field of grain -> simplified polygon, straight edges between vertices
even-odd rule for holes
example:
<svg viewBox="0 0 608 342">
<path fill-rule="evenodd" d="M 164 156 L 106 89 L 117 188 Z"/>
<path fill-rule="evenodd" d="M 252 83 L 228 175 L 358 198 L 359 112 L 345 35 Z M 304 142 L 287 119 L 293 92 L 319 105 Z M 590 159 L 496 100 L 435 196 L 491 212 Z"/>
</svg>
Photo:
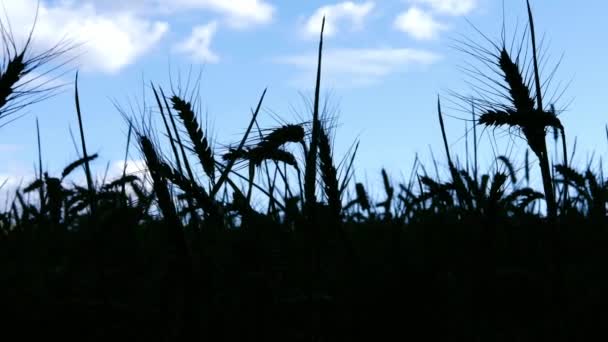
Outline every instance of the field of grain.
<svg viewBox="0 0 608 342">
<path fill-rule="evenodd" d="M 477 98 L 456 94 L 450 99 L 471 110 L 465 167 L 450 151 L 441 98 L 437 102 L 437 129 L 442 132 L 448 179 L 431 176 L 418 162 L 406 183 L 397 183 L 382 169 L 383 197 L 372 199 L 364 185 L 353 181 L 358 144 L 354 144 L 346 156 L 333 154 L 333 119 L 322 106 L 323 27 L 320 35 L 313 107 L 307 120 L 264 129 L 256 122 L 267 91 L 261 93 L 241 140 L 224 145 L 208 136 L 197 109 L 196 86 L 173 92 L 151 81 L 148 95 L 154 109 L 143 114 L 117 104 L 129 132 L 125 156 L 136 148 L 145 161 L 145 171 L 132 175 L 125 170 L 117 179 L 96 180 L 89 164 L 99 156 L 86 152 L 86 108 L 81 108 L 76 75 L 74 101 L 79 124 L 80 157 L 55 176 L 43 170 L 41 157 L 36 178 L 18 189 L 0 215 L 0 314 L 4 335 L 26 340 L 54 337 L 71 340 L 105 341 L 118 339 L 180 341 L 374 341 L 395 340 L 532 341 L 586 341 L 602 335 L 608 314 L 608 221 L 607 217 L 608 185 L 600 169 L 570 165 L 566 130 L 546 94 L 540 69 L 533 14 L 528 3 L 527 27 L 517 42 L 465 39 L 456 44 L 481 66 L 467 71 L 478 87 Z M 62 67 L 71 45 L 63 42 L 40 54 L 32 54 L 29 45 L 17 46 L 3 25 L 4 59 L 0 73 L 0 138 L 24 107 L 53 95 L 55 87 L 31 87 L 19 81 L 38 69 Z M 478 163 L 479 131 L 502 128 L 528 145 L 523 170 L 505 156 L 496 156 L 496 166 L 484 173 Z M 538 189 L 530 181 L 531 165 L 537 160 L 542 181 Z M 553 159 L 547 149 L 547 135 L 551 132 L 559 151 Z M 87 183 L 80 185 L 67 181 L 72 174 L 83 172 Z"/>
</svg>

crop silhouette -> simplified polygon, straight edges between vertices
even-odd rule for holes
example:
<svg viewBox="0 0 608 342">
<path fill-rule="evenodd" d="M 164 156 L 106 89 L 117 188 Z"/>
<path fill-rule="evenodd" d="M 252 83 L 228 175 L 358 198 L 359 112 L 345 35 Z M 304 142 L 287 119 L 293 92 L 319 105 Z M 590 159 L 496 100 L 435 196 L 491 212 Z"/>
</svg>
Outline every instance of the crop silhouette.
<svg viewBox="0 0 608 342">
<path fill-rule="evenodd" d="M 115 339 L 179 341 L 326 341 L 425 340 L 538 341 L 587 340 L 602 334 L 608 300 L 608 276 L 604 268 L 608 259 L 607 182 L 601 171 L 594 171 L 591 164 L 582 172 L 566 160 L 565 130 L 553 109 L 545 105 L 538 67 L 531 6 L 528 2 L 529 38 L 531 53 L 522 55 L 523 47 L 509 48 L 505 39 L 487 49 L 473 41 L 460 42 L 496 72 L 479 89 L 502 92 L 501 101 L 479 92 L 480 98 L 461 96 L 473 114 L 473 166 L 462 167 L 450 150 L 441 101 L 437 101 L 437 114 L 450 177 L 430 176 L 417 158 L 408 181 L 396 182 L 387 170 L 381 170 L 382 199 L 372 197 L 363 183 L 354 181 L 358 142 L 340 159 L 333 147 L 333 117 L 321 102 L 324 23 L 320 34 L 314 96 L 308 120 L 261 128 L 258 119 L 267 91 L 263 91 L 239 142 L 226 145 L 215 142 L 200 120 L 200 104 L 194 94 L 198 87 L 166 91 L 152 81 L 148 90 L 154 106 L 138 113 L 116 106 L 129 127 L 126 144 L 125 165 L 131 148 L 136 148 L 146 163 L 142 172 L 130 174 L 125 166 L 117 179 L 94 179 L 90 163 L 99 157 L 86 151 L 86 106 L 81 106 L 76 75 L 74 98 L 82 155 L 55 177 L 42 169 L 41 154 L 35 179 L 17 190 L 0 215 L 0 310 L 5 335 L 27 339 L 52 337 L 67 340 L 105 341 Z M 478 166 L 478 126 L 520 129 L 530 150 L 539 159 L 543 191 L 537 191 L 530 179 L 530 159 L 526 152 L 524 170 L 515 167 L 519 161 L 498 155 L 486 173 Z M 549 129 L 560 130 L 564 163 L 554 162 L 553 173 L 545 140 Z M 2 108 L 20 108 L 13 83 L 6 83 L 7 94 Z M 20 60 L 11 48 L 11 40 L 4 40 L 10 60 Z M 70 181 L 75 173 L 84 172 L 86 185 Z M 24 59 L 25 71 L 37 67 Z M 7 62 L 2 75 L 12 73 Z"/>
</svg>

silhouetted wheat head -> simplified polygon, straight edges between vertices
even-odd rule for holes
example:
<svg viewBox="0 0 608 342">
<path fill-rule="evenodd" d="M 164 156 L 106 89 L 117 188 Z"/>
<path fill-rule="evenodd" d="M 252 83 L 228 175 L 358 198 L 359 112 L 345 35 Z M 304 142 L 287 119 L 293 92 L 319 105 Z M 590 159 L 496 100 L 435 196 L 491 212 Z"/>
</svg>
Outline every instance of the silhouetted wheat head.
<svg viewBox="0 0 608 342">
<path fill-rule="evenodd" d="M 563 130 L 562 124 L 554 111 L 539 109 L 536 105 L 535 100 L 531 97 L 531 93 L 529 85 L 525 83 L 520 67 L 511 58 L 505 47 L 503 46 L 498 63 L 503 74 L 504 80 L 510 96 L 511 108 L 492 110 L 487 110 L 481 114 L 478 120 L 478 124 L 486 126 L 507 126 L 521 129 L 532 151 L 540 158 L 546 152 L 545 141 L 546 132 L 548 127 Z"/>
<path fill-rule="evenodd" d="M 0 127 L 4 125 L 3 121 L 23 108 L 46 99 L 55 94 L 65 84 L 55 84 L 58 71 L 74 58 L 63 58 L 76 46 L 65 40 L 61 40 L 56 44 L 47 49 L 40 52 L 32 46 L 35 22 L 21 47 L 17 42 L 9 23 L 0 20 L 0 32 L 3 54 L 0 66 Z"/>
<path fill-rule="evenodd" d="M 487 43 L 487 47 L 469 38 L 459 39 L 456 48 L 471 56 L 479 62 L 480 67 L 470 63 L 464 70 L 467 75 L 471 77 L 475 96 L 464 96 L 456 94 L 457 98 L 467 103 L 463 108 L 469 109 L 471 104 L 482 111 L 475 123 L 488 127 L 506 127 L 520 130 L 528 145 L 539 159 L 549 216 L 555 217 L 556 207 L 545 138 L 548 128 L 560 130 L 562 134 L 563 152 L 564 161 L 567 157 L 564 127 L 560 121 L 554 108 L 555 95 L 549 99 L 549 110 L 544 105 L 547 101 L 545 95 L 555 73 L 555 68 L 543 83 L 541 79 L 538 55 L 542 52 L 537 46 L 533 15 L 529 2 L 527 2 L 528 14 L 528 24 L 520 39 L 516 30 L 509 45 L 507 41 L 504 25 L 499 43 L 493 41 L 478 30 L 482 40 Z"/>
<path fill-rule="evenodd" d="M 213 182 L 215 179 L 215 163 L 214 154 L 206 136 L 203 133 L 202 128 L 199 124 L 196 115 L 193 110 L 191 103 L 186 101 L 178 96 L 175 95 L 171 97 L 171 101 L 175 110 L 181 119 L 183 124 L 186 129 L 194 150 L 205 172 Z"/>
<path fill-rule="evenodd" d="M 263 161 L 267 160 L 285 163 L 292 166 L 297 167 L 297 162 L 293 154 L 280 148 L 269 149 L 258 146 L 251 148 L 245 148 L 240 151 L 232 148 L 222 156 L 225 161 L 239 160 L 246 161 L 256 166 L 260 167 Z"/>
<path fill-rule="evenodd" d="M 149 170 L 150 175 L 152 179 L 153 187 L 158 201 L 159 207 L 169 224 L 173 224 L 177 222 L 176 211 L 172 196 L 170 194 L 166 175 L 163 171 L 163 163 L 156 148 L 148 136 L 139 134 L 139 145 Z"/>
<path fill-rule="evenodd" d="M 271 130 L 269 134 L 265 135 L 261 140 L 258 145 L 261 148 L 270 150 L 275 149 L 285 144 L 290 142 L 295 143 L 302 143 L 305 137 L 305 131 L 302 125 L 294 124 L 287 124 L 280 127 Z"/>
<path fill-rule="evenodd" d="M 335 219 L 340 219 L 342 207 L 341 196 L 339 189 L 338 178 L 337 171 L 333 159 L 333 154 L 330 139 L 326 128 L 321 124 L 319 134 L 319 167 L 324 186 L 324 190 L 330 210 Z"/>
</svg>

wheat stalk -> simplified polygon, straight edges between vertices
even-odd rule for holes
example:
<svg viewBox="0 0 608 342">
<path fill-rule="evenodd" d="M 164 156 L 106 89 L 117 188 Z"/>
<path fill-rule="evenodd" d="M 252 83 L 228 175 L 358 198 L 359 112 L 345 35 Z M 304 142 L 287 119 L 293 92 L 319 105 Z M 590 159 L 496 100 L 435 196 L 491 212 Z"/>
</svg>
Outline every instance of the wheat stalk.
<svg viewBox="0 0 608 342">
<path fill-rule="evenodd" d="M 513 60 L 504 45 L 497 56 L 497 65 L 506 84 L 504 87 L 509 93 L 510 106 L 497 106 L 501 109 L 487 109 L 479 118 L 478 123 L 487 126 L 506 126 L 520 128 L 530 148 L 539 159 L 549 218 L 554 218 L 556 214 L 556 208 L 555 199 L 545 140 L 547 127 L 561 130 L 563 135 L 564 128 L 554 111 L 545 111 L 542 106 L 542 95 L 537 88 L 537 104 L 532 97 L 530 89 L 517 62 Z M 538 73 L 535 56 L 534 61 L 534 71 L 538 83 Z M 532 32 L 533 40 L 535 34 Z M 537 46 L 533 46 L 534 51 Z"/>
</svg>

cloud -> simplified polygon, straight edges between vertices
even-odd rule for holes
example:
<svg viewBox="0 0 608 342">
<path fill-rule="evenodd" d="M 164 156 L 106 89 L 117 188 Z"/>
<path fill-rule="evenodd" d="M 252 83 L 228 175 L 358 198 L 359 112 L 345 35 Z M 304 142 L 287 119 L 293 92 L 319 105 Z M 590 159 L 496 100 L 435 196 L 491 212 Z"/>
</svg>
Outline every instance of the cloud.
<svg viewBox="0 0 608 342">
<path fill-rule="evenodd" d="M 14 196 L 14 192 L 18 189 L 20 185 L 27 184 L 26 182 L 34 178 L 33 175 L 30 177 L 16 177 L 14 174 L 0 173 L 0 212 L 8 209 L 4 207 L 6 200 L 11 200 Z"/>
<path fill-rule="evenodd" d="M 407 71 L 412 67 L 424 66 L 432 64 L 439 60 L 439 56 L 426 50 L 403 48 L 340 48 L 326 51 L 323 60 L 323 73 L 326 80 L 337 85 L 358 86 L 370 85 L 378 82 L 383 78 L 394 73 Z M 314 53 L 277 58 L 277 63 L 293 66 L 302 72 L 295 82 L 305 81 L 310 84 L 308 77 L 315 74 L 316 60 Z"/>
<path fill-rule="evenodd" d="M 166 22 L 149 20 L 138 16 L 128 11 L 102 13 L 92 3 L 78 4 L 73 1 L 62 1 L 52 3 L 40 2 L 39 13 L 34 34 L 35 43 L 38 48 L 50 48 L 64 37 L 77 44 L 82 44 L 76 52 L 82 53 L 78 61 L 84 69 L 112 73 L 117 72 L 131 64 L 157 44 L 168 30 L 169 26 Z M 15 34 L 23 35 L 28 33 L 34 22 L 34 13 L 38 0 L 21 0 L 19 1 L 3 1 L 8 16 L 13 27 L 28 28 Z"/>
<path fill-rule="evenodd" d="M 446 30 L 447 26 L 435 20 L 432 15 L 416 7 L 413 7 L 397 16 L 394 22 L 394 27 L 399 30 L 408 34 L 418 40 L 427 40 L 436 39 L 441 31 Z"/>
<path fill-rule="evenodd" d="M 338 33 L 341 25 L 349 24 L 352 29 L 361 29 L 367 16 L 371 13 L 375 6 L 374 2 L 355 3 L 351 1 L 347 1 L 333 5 L 329 5 L 321 7 L 307 20 L 304 26 L 304 33 L 308 36 L 315 37 L 319 35 L 320 30 L 323 17 L 326 16 L 325 31 L 325 37 L 331 37 Z"/>
<path fill-rule="evenodd" d="M 211 42 L 217 30 L 217 22 L 210 22 L 209 24 L 197 26 L 193 28 L 191 34 L 188 38 L 176 45 L 175 51 L 189 55 L 194 61 L 202 63 L 215 63 L 219 62 L 219 56 L 211 51 Z"/>
<path fill-rule="evenodd" d="M 93 181 L 100 185 L 107 184 L 121 178 L 125 169 L 125 175 L 133 175 L 143 179 L 149 176 L 145 161 L 141 159 L 127 160 L 126 169 L 125 168 L 125 160 L 117 160 L 109 161 L 109 163 L 106 167 L 105 162 L 98 163 L 97 166 L 104 165 L 103 167 L 92 167 L 91 169 Z M 66 186 L 72 183 L 81 186 L 86 186 L 87 184 L 86 175 L 80 169 L 68 175 L 65 181 Z M 105 180 L 105 184 L 101 182 Z"/>
<path fill-rule="evenodd" d="M 273 6 L 263 0 L 157 0 L 161 6 L 175 10 L 189 10 L 196 9 L 213 11 L 225 15 L 229 24 L 234 27 L 238 28 L 242 28 L 250 26 L 254 24 L 264 24 L 268 23 L 272 20 L 275 9 Z"/>
<path fill-rule="evenodd" d="M 13 161 L 9 161 L 8 166 L 4 164 L 0 172 L 0 212 L 4 210 L 4 205 L 8 199 L 9 205 L 15 197 L 15 191 L 19 190 L 28 185 L 37 178 L 31 167 L 29 168 L 19 162 Z M 107 172 L 105 168 L 93 168 L 92 171 L 94 181 L 100 183 L 105 178 L 106 184 L 118 179 L 122 176 L 125 165 L 124 160 L 116 160 L 110 162 Z M 141 159 L 128 160 L 126 166 L 126 175 L 136 175 L 140 180 L 150 180 L 145 161 Z M 70 187 L 72 183 L 81 186 L 86 186 L 86 177 L 82 171 L 78 170 L 69 175 L 67 179 L 64 181 L 64 185 Z M 143 182 L 143 188 L 148 191 L 152 191 L 152 184 L 148 181 Z M 126 187 L 127 194 L 131 195 L 135 195 L 130 187 Z M 55 177 L 60 176 L 60 173 L 49 172 L 51 177 Z M 34 195 L 31 200 L 36 201 L 36 195 Z"/>
<path fill-rule="evenodd" d="M 7 159 L 0 169 L 0 212 L 6 209 L 4 206 L 7 200 L 12 201 L 15 195 L 15 191 L 21 187 L 26 186 L 35 179 L 35 175 L 31 167 L 27 167 L 21 163 L 17 162 L 15 158 Z"/>
<path fill-rule="evenodd" d="M 145 160 L 141 159 L 135 160 L 128 160 L 126 164 L 126 169 L 125 169 L 125 160 L 118 160 L 111 162 L 110 167 L 108 171 L 107 180 L 111 181 L 122 177 L 123 171 L 126 170 L 126 176 L 127 175 L 135 175 L 144 178 L 147 174 L 147 166 Z"/>
<path fill-rule="evenodd" d="M 245 28 L 255 25 L 266 24 L 271 22 L 276 11 L 275 7 L 264 0 L 126 0 L 94 0 L 98 3 L 106 8 L 128 10 L 153 14 L 173 14 L 181 12 L 202 11 L 209 11 L 223 16 L 222 21 L 235 28 Z"/>
<path fill-rule="evenodd" d="M 143 188 L 148 191 L 152 191 L 152 185 L 150 181 L 151 178 L 149 174 L 145 160 L 141 159 L 134 160 L 127 160 L 126 169 L 124 160 L 118 160 L 111 162 L 106 179 L 106 184 L 122 177 L 124 169 L 126 175 L 132 175 L 137 176 L 139 180 L 143 181 Z M 131 188 L 127 186 L 126 191 L 128 195 L 135 195 Z M 103 175 L 97 174 L 97 179 L 102 179 Z M 84 177 L 82 181 L 86 181 Z"/>
<path fill-rule="evenodd" d="M 411 2 L 420 4 L 424 4 L 429 6 L 435 11 L 439 13 L 448 15 L 457 16 L 465 15 L 469 13 L 475 9 L 478 4 L 478 0 L 408 0 Z"/>
</svg>

